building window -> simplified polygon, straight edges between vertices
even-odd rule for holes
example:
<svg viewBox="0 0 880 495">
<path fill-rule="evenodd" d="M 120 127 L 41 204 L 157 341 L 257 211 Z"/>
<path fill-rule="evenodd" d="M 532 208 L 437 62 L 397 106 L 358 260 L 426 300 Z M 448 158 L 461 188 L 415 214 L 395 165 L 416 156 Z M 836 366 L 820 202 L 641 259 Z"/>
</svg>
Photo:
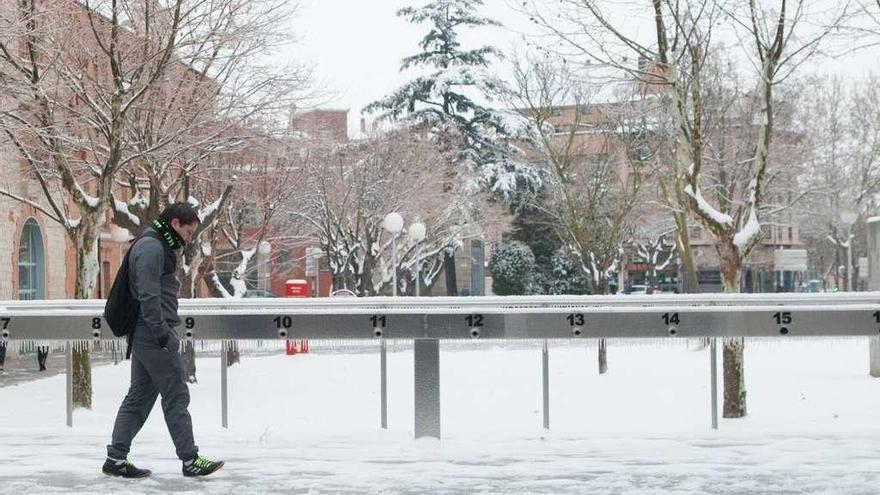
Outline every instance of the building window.
<svg viewBox="0 0 880 495">
<path fill-rule="evenodd" d="M 20 240 L 18 256 L 18 271 L 19 275 L 18 286 L 18 295 L 20 300 L 36 300 L 45 298 L 45 261 L 42 236 L 39 225 L 34 219 L 28 219 L 25 223 Z"/>
</svg>

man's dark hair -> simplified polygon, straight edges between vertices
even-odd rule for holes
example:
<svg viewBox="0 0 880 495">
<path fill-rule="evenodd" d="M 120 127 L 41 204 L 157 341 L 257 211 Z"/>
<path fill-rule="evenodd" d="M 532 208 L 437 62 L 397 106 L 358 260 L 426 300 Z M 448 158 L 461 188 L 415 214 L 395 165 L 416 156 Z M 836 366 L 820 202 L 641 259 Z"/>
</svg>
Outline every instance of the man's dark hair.
<svg viewBox="0 0 880 495">
<path fill-rule="evenodd" d="M 159 216 L 159 218 L 169 223 L 169 225 L 172 219 L 177 218 L 181 224 L 186 225 L 200 222 L 197 211 L 189 203 L 181 202 L 177 202 L 166 207 Z"/>
</svg>

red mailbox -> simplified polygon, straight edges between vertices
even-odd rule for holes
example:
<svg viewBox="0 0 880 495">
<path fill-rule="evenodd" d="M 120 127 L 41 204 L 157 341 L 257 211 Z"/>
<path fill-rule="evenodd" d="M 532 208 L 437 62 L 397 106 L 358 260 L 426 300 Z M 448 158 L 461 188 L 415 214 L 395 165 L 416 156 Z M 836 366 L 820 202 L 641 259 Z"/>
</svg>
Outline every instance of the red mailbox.
<svg viewBox="0 0 880 495">
<path fill-rule="evenodd" d="M 293 279 L 291 280 L 287 280 L 285 286 L 285 297 L 309 297 L 310 290 L 308 282 L 306 280 L 298 279 Z"/>
</svg>

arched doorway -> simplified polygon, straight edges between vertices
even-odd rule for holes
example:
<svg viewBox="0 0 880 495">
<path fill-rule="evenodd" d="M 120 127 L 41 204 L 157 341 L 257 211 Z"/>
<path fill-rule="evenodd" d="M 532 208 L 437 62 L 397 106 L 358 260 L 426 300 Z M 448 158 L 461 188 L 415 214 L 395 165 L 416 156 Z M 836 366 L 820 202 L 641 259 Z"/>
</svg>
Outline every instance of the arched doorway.
<svg viewBox="0 0 880 495">
<path fill-rule="evenodd" d="M 39 224 L 31 217 L 26 221 L 22 230 L 18 253 L 18 299 L 23 300 L 45 299 L 45 261 L 43 240 Z"/>
</svg>

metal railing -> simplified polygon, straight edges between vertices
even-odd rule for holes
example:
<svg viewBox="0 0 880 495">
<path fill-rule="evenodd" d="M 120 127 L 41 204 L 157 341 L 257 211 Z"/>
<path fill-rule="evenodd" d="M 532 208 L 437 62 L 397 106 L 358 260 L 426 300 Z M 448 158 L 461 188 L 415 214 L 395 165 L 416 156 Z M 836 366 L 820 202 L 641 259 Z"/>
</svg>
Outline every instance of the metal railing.
<svg viewBox="0 0 880 495">
<path fill-rule="evenodd" d="M 439 397 L 439 339 L 528 339 L 709 338 L 712 415 L 712 426 L 717 429 L 717 361 L 716 338 L 737 337 L 880 336 L 880 292 L 818 294 L 722 294 L 619 296 L 544 296 L 441 298 L 197 299 L 180 301 L 181 338 L 222 341 L 224 350 L 228 341 L 252 339 L 376 339 L 380 344 L 381 415 L 381 426 L 387 427 L 385 339 L 414 339 L 415 378 L 415 436 L 440 436 Z M 47 301 L 0 301 L 0 330 L 3 339 L 85 341 L 113 338 L 102 317 L 103 300 L 51 300 Z M 542 355 L 544 426 L 549 429 L 549 354 L 545 345 Z M 228 426 L 226 366 L 221 366 L 221 403 L 223 427 Z M 68 388 L 68 424 L 72 425 L 70 384 Z M 68 343 L 68 382 L 70 378 L 70 347 Z"/>
</svg>

